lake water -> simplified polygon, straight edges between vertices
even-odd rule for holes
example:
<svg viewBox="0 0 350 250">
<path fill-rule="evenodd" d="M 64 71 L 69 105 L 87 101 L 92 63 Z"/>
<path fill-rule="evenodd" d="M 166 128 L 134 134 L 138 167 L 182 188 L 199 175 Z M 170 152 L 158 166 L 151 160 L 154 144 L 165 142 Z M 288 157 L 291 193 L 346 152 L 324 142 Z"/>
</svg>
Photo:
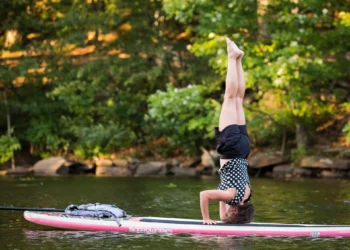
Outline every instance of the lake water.
<svg viewBox="0 0 350 250">
<path fill-rule="evenodd" d="M 131 215 L 140 216 L 151 216 L 201 219 L 199 204 L 199 191 L 216 188 L 218 184 L 218 179 L 158 178 L 101 178 L 81 176 L 72 177 L 12 178 L 4 177 L 0 178 L 0 205 L 7 206 L 47 207 L 64 208 L 71 204 L 95 203 L 95 202 L 115 204 Z M 123 234 L 104 232 L 86 232 L 61 230 L 33 224 L 24 220 L 22 212 L 10 211 L 0 211 L 0 249 L 128 249 L 240 249 L 312 249 L 316 250 L 325 249 L 350 249 L 350 238 L 315 238 L 297 237 L 293 238 L 279 237 L 231 237 L 172 235 Z M 253 193 L 252 202 L 255 206 L 256 213 L 254 221 L 259 222 L 294 223 L 339 224 L 350 224 L 350 180 L 327 180 L 303 179 L 290 181 L 263 179 L 252 179 Z M 210 204 L 211 219 L 219 219 L 217 201 Z"/>
</svg>

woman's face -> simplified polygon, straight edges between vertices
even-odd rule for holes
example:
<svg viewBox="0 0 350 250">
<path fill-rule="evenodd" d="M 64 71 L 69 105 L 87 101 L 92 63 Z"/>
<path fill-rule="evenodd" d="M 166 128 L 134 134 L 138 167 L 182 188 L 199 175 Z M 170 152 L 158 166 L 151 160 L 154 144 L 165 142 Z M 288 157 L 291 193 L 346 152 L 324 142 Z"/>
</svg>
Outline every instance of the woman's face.
<svg viewBox="0 0 350 250">
<path fill-rule="evenodd" d="M 236 205 L 231 205 L 233 206 L 229 206 L 228 210 L 227 208 L 226 216 L 228 217 L 232 215 L 233 214 L 238 214 L 238 206 Z"/>
</svg>

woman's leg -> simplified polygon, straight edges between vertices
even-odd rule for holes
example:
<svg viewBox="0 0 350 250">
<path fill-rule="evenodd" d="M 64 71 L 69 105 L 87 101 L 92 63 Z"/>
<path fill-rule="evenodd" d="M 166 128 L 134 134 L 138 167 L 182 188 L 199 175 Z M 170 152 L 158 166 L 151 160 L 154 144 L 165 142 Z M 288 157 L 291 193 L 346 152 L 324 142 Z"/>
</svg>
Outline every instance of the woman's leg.
<svg viewBox="0 0 350 250">
<path fill-rule="evenodd" d="M 238 73 L 239 65 L 237 65 L 238 59 L 243 53 L 238 48 L 230 39 L 226 38 L 227 44 L 228 62 L 228 66 L 226 80 L 226 85 L 224 97 L 224 101 L 222 105 L 219 122 L 219 131 L 221 131 L 226 127 L 232 124 L 239 124 L 242 119 L 241 114 L 242 110 L 237 106 L 242 102 L 238 100 L 242 87 L 240 87 L 239 82 Z"/>
<path fill-rule="evenodd" d="M 237 124 L 240 125 L 245 125 L 246 123 L 243 105 L 243 101 L 245 93 L 245 82 L 244 73 L 242 65 L 242 62 L 241 62 L 244 55 L 244 52 L 242 52 L 241 57 L 240 55 L 237 59 L 236 67 L 237 65 L 238 83 L 238 92 L 236 100 L 237 118 Z"/>
</svg>

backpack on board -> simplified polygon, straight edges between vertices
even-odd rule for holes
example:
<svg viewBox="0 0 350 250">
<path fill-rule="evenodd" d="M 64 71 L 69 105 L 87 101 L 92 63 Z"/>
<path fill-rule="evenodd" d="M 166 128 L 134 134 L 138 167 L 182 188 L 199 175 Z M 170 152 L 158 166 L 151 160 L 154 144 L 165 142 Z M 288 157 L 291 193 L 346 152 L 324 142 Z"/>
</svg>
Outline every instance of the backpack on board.
<svg viewBox="0 0 350 250">
<path fill-rule="evenodd" d="M 95 204 L 89 203 L 90 204 L 76 205 L 73 204 L 68 206 L 65 210 L 64 215 L 84 217 L 105 218 L 113 218 L 120 227 L 121 225 L 119 219 L 122 218 L 127 218 L 128 216 L 125 211 L 117 207 L 116 205 L 106 204 L 95 203 Z"/>
</svg>

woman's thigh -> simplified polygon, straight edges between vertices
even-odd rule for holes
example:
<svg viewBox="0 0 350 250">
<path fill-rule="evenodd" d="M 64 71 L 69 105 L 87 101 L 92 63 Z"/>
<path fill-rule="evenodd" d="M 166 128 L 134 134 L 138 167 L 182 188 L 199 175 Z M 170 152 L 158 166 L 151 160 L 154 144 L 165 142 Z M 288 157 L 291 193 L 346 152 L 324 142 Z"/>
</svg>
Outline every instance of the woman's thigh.
<svg viewBox="0 0 350 250">
<path fill-rule="evenodd" d="M 238 120 L 237 119 L 237 103 L 236 98 L 228 98 L 226 99 L 225 99 L 222 105 L 219 122 L 219 131 L 221 131 L 226 127 L 233 124 L 237 124 Z"/>
</svg>

